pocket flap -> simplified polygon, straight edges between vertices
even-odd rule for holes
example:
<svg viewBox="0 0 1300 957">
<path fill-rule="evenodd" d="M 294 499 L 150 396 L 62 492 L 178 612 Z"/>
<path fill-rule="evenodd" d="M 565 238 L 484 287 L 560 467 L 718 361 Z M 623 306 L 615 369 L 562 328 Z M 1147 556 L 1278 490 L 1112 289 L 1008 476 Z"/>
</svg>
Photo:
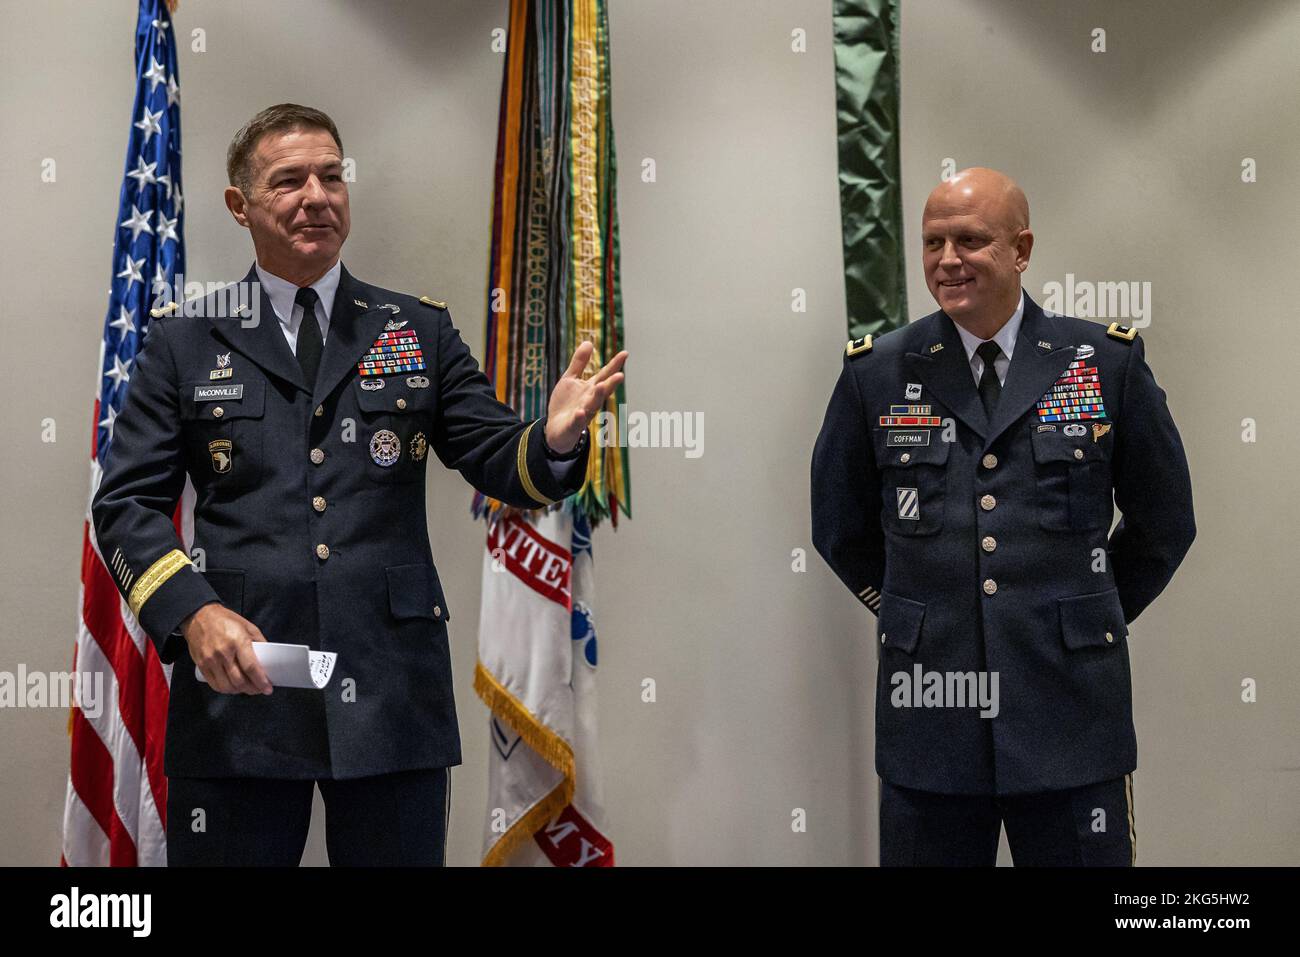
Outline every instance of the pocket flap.
<svg viewBox="0 0 1300 957">
<path fill-rule="evenodd" d="M 1031 425 L 1031 442 L 1035 459 L 1039 464 L 1054 462 L 1067 462 L 1072 463 L 1098 461 L 1105 458 L 1101 449 L 1092 437 L 1091 422 L 1051 423 L 1057 426 L 1056 431 L 1038 431 L 1038 424 Z M 1075 435 L 1066 434 L 1065 427 L 1077 426 L 1083 429 L 1083 434 Z"/>
<path fill-rule="evenodd" d="M 196 381 L 182 383 L 180 387 L 181 417 L 186 420 L 224 421 L 235 418 L 258 418 L 264 415 L 265 381 L 260 379 L 250 379 L 239 383 Z"/>
<path fill-rule="evenodd" d="M 904 598 L 882 590 L 878 622 L 878 630 L 881 646 L 894 648 L 909 654 L 914 651 L 918 642 L 927 604 Z"/>
<path fill-rule="evenodd" d="M 1068 648 L 1077 649 L 1092 647 L 1113 647 L 1118 645 L 1128 636 L 1122 607 L 1116 588 L 1104 592 L 1058 599 L 1058 603 L 1063 641 Z"/>
<path fill-rule="evenodd" d="M 424 617 L 439 621 L 449 621 L 449 614 L 435 568 L 429 564 L 410 564 L 386 567 L 390 609 L 396 619 Z"/>
<path fill-rule="evenodd" d="M 241 570 L 212 568 L 208 568 L 202 573 L 205 579 L 215 592 L 223 605 L 238 614 L 243 614 L 245 572 Z"/>
<path fill-rule="evenodd" d="M 365 412 L 383 412 L 397 414 L 405 414 L 430 409 L 433 404 L 433 391 L 431 378 L 424 371 L 383 376 L 358 376 L 355 391 L 359 407 Z M 430 384 L 422 386 L 410 386 L 407 379 Z M 384 383 L 380 388 L 374 388 L 374 383 Z"/>
<path fill-rule="evenodd" d="M 941 440 L 942 430 L 938 429 L 879 429 L 876 434 L 876 444 L 877 462 L 880 467 L 899 468 L 908 468 L 920 465 L 944 466 L 947 462 L 951 443 Z M 892 444 L 899 439 L 891 440 L 890 434 L 901 435 L 903 439 L 910 439 L 919 433 L 926 436 L 928 444 L 916 445 Z"/>
</svg>

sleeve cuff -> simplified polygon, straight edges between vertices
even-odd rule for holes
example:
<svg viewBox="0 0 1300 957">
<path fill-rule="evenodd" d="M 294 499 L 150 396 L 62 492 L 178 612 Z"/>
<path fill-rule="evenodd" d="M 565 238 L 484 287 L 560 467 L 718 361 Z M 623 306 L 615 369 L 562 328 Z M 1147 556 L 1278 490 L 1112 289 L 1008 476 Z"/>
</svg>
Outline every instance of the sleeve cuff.
<svg viewBox="0 0 1300 957">
<path fill-rule="evenodd" d="M 521 436 L 518 460 L 520 482 L 528 496 L 537 502 L 538 507 L 550 505 L 577 491 L 585 480 L 590 442 L 584 439 L 576 457 L 571 460 L 558 461 L 550 454 L 545 441 L 545 416 L 529 424 Z"/>
<path fill-rule="evenodd" d="M 185 645 L 178 633 L 179 623 L 203 605 L 220 600 L 202 574 L 197 573 L 191 561 L 178 549 L 174 549 L 154 562 L 132 589 L 128 597 L 128 605 L 145 631 L 153 640 L 163 664 L 174 662 Z"/>
</svg>

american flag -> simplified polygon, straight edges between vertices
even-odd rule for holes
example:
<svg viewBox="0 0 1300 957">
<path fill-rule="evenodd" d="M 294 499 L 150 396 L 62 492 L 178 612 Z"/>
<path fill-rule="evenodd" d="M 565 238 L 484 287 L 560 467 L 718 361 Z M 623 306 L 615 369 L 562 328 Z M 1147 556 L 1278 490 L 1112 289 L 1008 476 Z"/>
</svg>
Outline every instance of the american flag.
<svg viewBox="0 0 1300 957">
<path fill-rule="evenodd" d="M 165 298 L 184 269 L 179 90 L 176 47 L 170 17 L 176 0 L 140 0 L 135 42 L 136 89 L 114 238 L 111 285 L 95 392 L 90 491 L 84 529 L 79 597 L 80 615 L 74 662 L 77 683 L 102 675 L 103 706 L 93 718 L 74 705 L 70 716 L 71 760 L 65 808 L 61 864 L 72 866 L 158 866 L 166 864 L 165 827 L 167 782 L 162 769 L 170 674 L 120 595 L 96 543 L 89 511 L 113 437 L 114 421 L 121 409 L 157 297 Z M 192 489 L 188 486 L 175 517 L 187 547 L 193 535 L 189 522 Z"/>
</svg>

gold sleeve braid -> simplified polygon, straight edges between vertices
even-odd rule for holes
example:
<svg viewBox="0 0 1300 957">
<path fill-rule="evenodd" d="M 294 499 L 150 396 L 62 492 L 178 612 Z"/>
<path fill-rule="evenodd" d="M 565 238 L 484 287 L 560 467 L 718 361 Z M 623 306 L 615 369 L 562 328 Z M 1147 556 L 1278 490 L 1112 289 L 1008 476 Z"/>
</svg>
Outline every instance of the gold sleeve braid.
<svg viewBox="0 0 1300 957">
<path fill-rule="evenodd" d="M 192 563 L 188 556 L 178 549 L 173 549 L 157 560 L 149 567 L 132 588 L 128 597 L 128 605 L 132 613 L 138 619 L 141 608 L 156 591 L 174 574 Z"/>
<path fill-rule="evenodd" d="M 536 424 L 536 420 L 527 426 L 521 434 L 517 449 L 517 469 L 521 483 L 524 489 L 529 496 L 543 505 L 554 505 L 554 500 L 548 498 L 539 491 L 531 479 L 527 464 L 527 447 L 529 435 Z"/>
</svg>

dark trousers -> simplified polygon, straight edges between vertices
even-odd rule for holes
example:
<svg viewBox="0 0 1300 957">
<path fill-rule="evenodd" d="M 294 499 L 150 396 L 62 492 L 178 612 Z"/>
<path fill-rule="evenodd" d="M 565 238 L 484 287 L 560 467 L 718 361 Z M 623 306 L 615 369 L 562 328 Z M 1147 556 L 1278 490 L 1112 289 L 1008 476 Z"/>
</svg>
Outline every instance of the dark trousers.
<svg viewBox="0 0 1300 957">
<path fill-rule="evenodd" d="M 326 845 L 331 866 L 443 866 L 450 797 L 449 767 L 408 771 L 348 780 L 289 780 L 246 778 L 169 778 L 167 805 L 167 853 L 169 866 L 298 866 L 309 831 L 314 787 L 320 785 L 326 811 Z"/>
<path fill-rule="evenodd" d="M 881 782 L 880 827 L 880 866 L 995 866 L 1001 827 L 1006 826 L 1008 842 L 1015 866 L 1132 866 L 1135 862 L 1136 842 L 1132 803 L 1132 775 L 1065 790 L 1013 796 L 936 794 Z"/>
</svg>

